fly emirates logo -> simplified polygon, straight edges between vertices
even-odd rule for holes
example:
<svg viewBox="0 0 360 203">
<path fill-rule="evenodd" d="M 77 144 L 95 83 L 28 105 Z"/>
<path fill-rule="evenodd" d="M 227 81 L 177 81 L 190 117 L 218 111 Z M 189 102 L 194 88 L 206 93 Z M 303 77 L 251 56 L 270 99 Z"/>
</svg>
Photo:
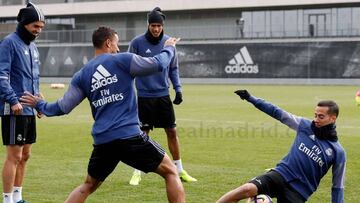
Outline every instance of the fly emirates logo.
<svg viewBox="0 0 360 203">
<path fill-rule="evenodd" d="M 104 87 L 110 84 L 118 82 L 118 80 L 116 74 L 113 76 L 101 65 L 100 64 L 97 68 L 96 72 L 93 74 L 92 79 L 91 92 L 93 92 L 98 89 L 102 87 Z"/>
<path fill-rule="evenodd" d="M 312 148 L 308 148 L 304 143 L 301 143 L 298 148 L 299 150 L 305 154 L 311 159 L 315 162 L 321 167 L 324 165 L 324 162 L 321 157 L 322 152 L 320 148 L 316 145 L 315 144 Z"/>
<path fill-rule="evenodd" d="M 91 92 L 93 92 L 98 89 L 102 87 L 106 87 L 108 85 L 115 83 L 119 82 L 118 81 L 116 74 L 113 76 L 101 65 L 100 64 L 97 68 L 95 73 L 93 74 L 92 79 Z M 96 100 L 92 101 L 92 105 L 96 108 L 111 103 L 123 100 L 125 98 L 124 97 L 123 93 L 118 93 L 112 94 L 109 89 L 102 89 L 100 90 L 101 98 Z"/>
</svg>

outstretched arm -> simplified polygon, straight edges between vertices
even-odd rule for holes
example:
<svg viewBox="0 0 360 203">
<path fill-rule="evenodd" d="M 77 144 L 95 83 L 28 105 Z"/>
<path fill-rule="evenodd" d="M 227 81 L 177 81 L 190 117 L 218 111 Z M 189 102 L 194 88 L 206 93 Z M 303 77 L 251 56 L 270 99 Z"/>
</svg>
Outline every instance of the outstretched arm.
<svg viewBox="0 0 360 203">
<path fill-rule="evenodd" d="M 149 75 L 156 72 L 160 72 L 164 69 L 168 67 L 174 55 L 175 50 L 175 46 L 179 39 L 175 38 L 169 38 L 165 43 L 164 47 L 159 54 L 158 54 L 153 57 L 143 57 L 134 54 L 131 61 L 130 68 L 130 74 L 133 76 L 140 76 Z"/>
<path fill-rule="evenodd" d="M 278 120 L 289 127 L 295 130 L 297 130 L 302 118 L 302 117 L 297 116 L 287 112 L 272 104 L 262 99 L 251 96 L 249 92 L 246 90 L 238 90 L 234 92 L 242 98 L 240 99 L 246 100 L 251 103 L 258 109 L 262 111 L 272 117 Z"/>
<path fill-rule="evenodd" d="M 33 95 L 28 92 L 25 92 L 25 95 L 20 98 L 20 102 L 21 101 L 23 105 L 27 105 L 32 107 L 36 109 L 37 111 L 41 112 L 47 116 L 58 116 L 70 113 L 72 109 L 74 109 L 85 97 L 84 93 L 77 87 L 76 87 L 71 84 L 70 84 L 68 89 L 63 96 L 55 102 L 53 103 L 49 103 L 45 101 L 45 100 L 38 96 Z"/>
</svg>

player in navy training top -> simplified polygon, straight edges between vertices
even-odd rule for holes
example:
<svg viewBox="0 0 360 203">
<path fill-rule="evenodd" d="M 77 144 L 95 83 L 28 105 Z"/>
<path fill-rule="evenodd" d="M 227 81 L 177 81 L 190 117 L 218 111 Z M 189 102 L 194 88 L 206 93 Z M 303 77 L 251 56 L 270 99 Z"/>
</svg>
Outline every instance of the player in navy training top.
<svg viewBox="0 0 360 203">
<path fill-rule="evenodd" d="M 134 76 L 151 74 L 162 70 L 168 66 L 175 51 L 175 45 L 179 39 L 171 38 L 166 42 L 160 54 L 153 57 L 146 58 L 130 53 L 118 53 L 118 36 L 112 28 L 101 27 L 93 32 L 93 42 L 95 49 L 95 58 L 91 60 L 80 70 L 74 75 L 67 91 L 62 98 L 58 99 L 55 103 L 48 103 L 39 97 L 28 93 L 21 98 L 22 103 L 33 107 L 48 116 L 64 115 L 68 113 L 86 98 L 89 102 L 94 120 L 92 131 L 94 146 L 88 167 L 88 174 L 84 183 L 75 189 L 73 191 L 65 202 L 70 203 L 84 202 L 89 195 L 97 189 L 106 178 L 115 168 L 119 161 L 145 172 L 154 172 L 164 177 L 166 184 L 166 189 L 169 202 L 185 202 L 185 195 L 183 187 L 174 165 L 161 147 L 148 136 L 140 130 L 134 86 Z"/>
<path fill-rule="evenodd" d="M 29 107 L 21 106 L 19 99 L 25 91 L 40 95 L 39 86 L 39 75 L 40 59 L 35 40 L 40 34 L 45 25 L 45 17 L 40 8 L 32 3 L 28 3 L 26 7 L 20 9 L 17 18 L 18 23 L 15 32 L 10 34 L 0 41 L 0 107 L 1 127 L 3 143 L 6 147 L 6 153 L 2 173 L 3 195 L 3 203 L 26 202 L 22 198 L 22 193 L 26 167 L 32 151 L 32 146 L 36 141 L 37 134 L 36 131 L 36 115 L 40 118 L 42 114 Z"/>
<path fill-rule="evenodd" d="M 151 130 L 154 128 L 163 128 L 167 136 L 167 140 L 169 151 L 177 168 L 180 177 L 183 182 L 194 182 L 198 180 L 192 177 L 183 167 L 181 156 L 179 133 L 176 129 L 176 118 L 173 104 L 177 105 L 181 104 L 183 100 L 182 96 L 182 92 L 179 74 L 179 66 L 177 54 L 175 54 L 167 68 L 155 74 L 137 77 L 135 81 L 137 92 L 139 116 L 142 131 L 149 135 Z M 130 42 L 128 50 L 130 53 L 134 53 L 144 57 L 150 57 L 154 56 L 160 52 L 169 36 L 164 33 L 164 25 L 166 16 L 160 8 L 158 6 L 148 13 L 147 18 L 148 23 L 146 32 L 136 37 Z M 135 170 L 129 182 L 132 185 L 138 185 L 141 180 L 141 171 Z M 171 101 L 169 92 L 170 82 L 171 82 L 176 94 L 175 99 Z"/>
<path fill-rule="evenodd" d="M 344 182 L 346 157 L 345 152 L 338 140 L 335 123 L 340 109 L 334 101 L 320 101 L 315 108 L 315 117 L 312 121 L 289 113 L 263 100 L 250 95 L 246 90 L 239 90 L 235 92 L 242 98 L 253 104 L 255 107 L 286 125 L 296 131 L 296 136 L 293 144 L 288 154 L 279 162 L 275 168 L 267 173 L 257 177 L 245 184 L 229 192 L 219 199 L 217 203 L 234 202 L 261 194 L 266 194 L 272 197 L 276 197 L 279 203 L 298 203 L 305 202 L 317 188 L 321 179 L 332 166 L 332 203 L 340 203 L 344 202 Z"/>
</svg>

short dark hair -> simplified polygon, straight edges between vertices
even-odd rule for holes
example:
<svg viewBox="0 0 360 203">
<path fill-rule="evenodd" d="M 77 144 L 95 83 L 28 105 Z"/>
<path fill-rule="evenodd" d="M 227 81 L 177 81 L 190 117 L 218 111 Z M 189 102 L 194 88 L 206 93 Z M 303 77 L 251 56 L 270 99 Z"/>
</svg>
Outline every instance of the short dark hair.
<svg viewBox="0 0 360 203">
<path fill-rule="evenodd" d="M 118 33 L 115 30 L 109 27 L 100 27 L 94 31 L 92 37 L 93 46 L 96 48 L 102 48 L 102 47 L 104 43 L 107 39 L 111 39 Z"/>
<path fill-rule="evenodd" d="M 337 118 L 339 114 L 339 108 L 338 106 L 334 101 L 330 100 L 324 100 L 319 102 L 318 102 L 317 106 L 322 107 L 328 107 L 328 111 L 327 113 L 331 115 L 335 115 Z"/>
</svg>

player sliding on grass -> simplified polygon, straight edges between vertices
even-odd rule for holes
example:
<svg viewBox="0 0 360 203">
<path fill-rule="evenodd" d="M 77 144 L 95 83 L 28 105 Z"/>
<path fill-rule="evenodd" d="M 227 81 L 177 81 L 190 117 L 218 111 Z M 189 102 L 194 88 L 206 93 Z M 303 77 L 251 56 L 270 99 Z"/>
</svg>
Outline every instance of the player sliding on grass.
<svg viewBox="0 0 360 203">
<path fill-rule="evenodd" d="M 106 27 L 101 27 L 94 31 L 92 38 L 95 49 L 95 58 L 90 61 L 79 71 L 74 75 L 67 91 L 62 98 L 53 103 L 48 103 L 39 97 L 28 94 L 21 98 L 22 103 L 34 107 L 48 116 L 54 116 L 67 114 L 86 98 L 89 102 L 95 122 L 92 129 L 92 134 L 94 141 L 94 148 L 88 166 L 88 174 L 84 183 L 73 190 L 65 202 L 70 203 L 83 203 L 89 195 L 94 192 L 115 168 L 119 161 L 146 172 L 156 172 L 165 179 L 168 202 L 185 203 L 185 195 L 183 187 L 174 165 L 161 147 L 149 137 L 140 131 L 136 101 L 136 97 L 133 84 L 135 76 L 152 74 L 161 71 L 168 66 L 175 53 L 175 46 L 178 39 L 170 38 L 165 42 L 165 46 L 159 54 L 150 58 L 144 58 L 135 54 L 127 53 L 113 54 L 119 51 L 118 46 L 119 37 L 114 30 Z"/>
<path fill-rule="evenodd" d="M 249 182 L 227 193 L 218 200 L 218 203 L 231 203 L 254 196 L 258 194 L 266 194 L 272 197 L 276 197 L 279 203 L 298 203 L 305 202 L 317 188 L 321 179 L 327 172 L 330 167 L 332 167 L 333 178 L 332 193 L 332 203 L 339 203 L 344 202 L 344 193 L 345 155 L 345 151 L 338 141 L 335 123 L 339 113 L 339 109 L 336 103 L 332 101 L 320 101 L 315 108 L 315 116 L 313 121 L 291 114 L 263 100 L 250 95 L 246 90 L 239 90 L 234 93 L 239 95 L 241 99 L 246 100 L 265 113 L 278 120 L 296 131 L 296 137 L 292 146 L 289 152 L 277 165 L 274 169 L 260 176 L 256 177 Z"/>
</svg>

